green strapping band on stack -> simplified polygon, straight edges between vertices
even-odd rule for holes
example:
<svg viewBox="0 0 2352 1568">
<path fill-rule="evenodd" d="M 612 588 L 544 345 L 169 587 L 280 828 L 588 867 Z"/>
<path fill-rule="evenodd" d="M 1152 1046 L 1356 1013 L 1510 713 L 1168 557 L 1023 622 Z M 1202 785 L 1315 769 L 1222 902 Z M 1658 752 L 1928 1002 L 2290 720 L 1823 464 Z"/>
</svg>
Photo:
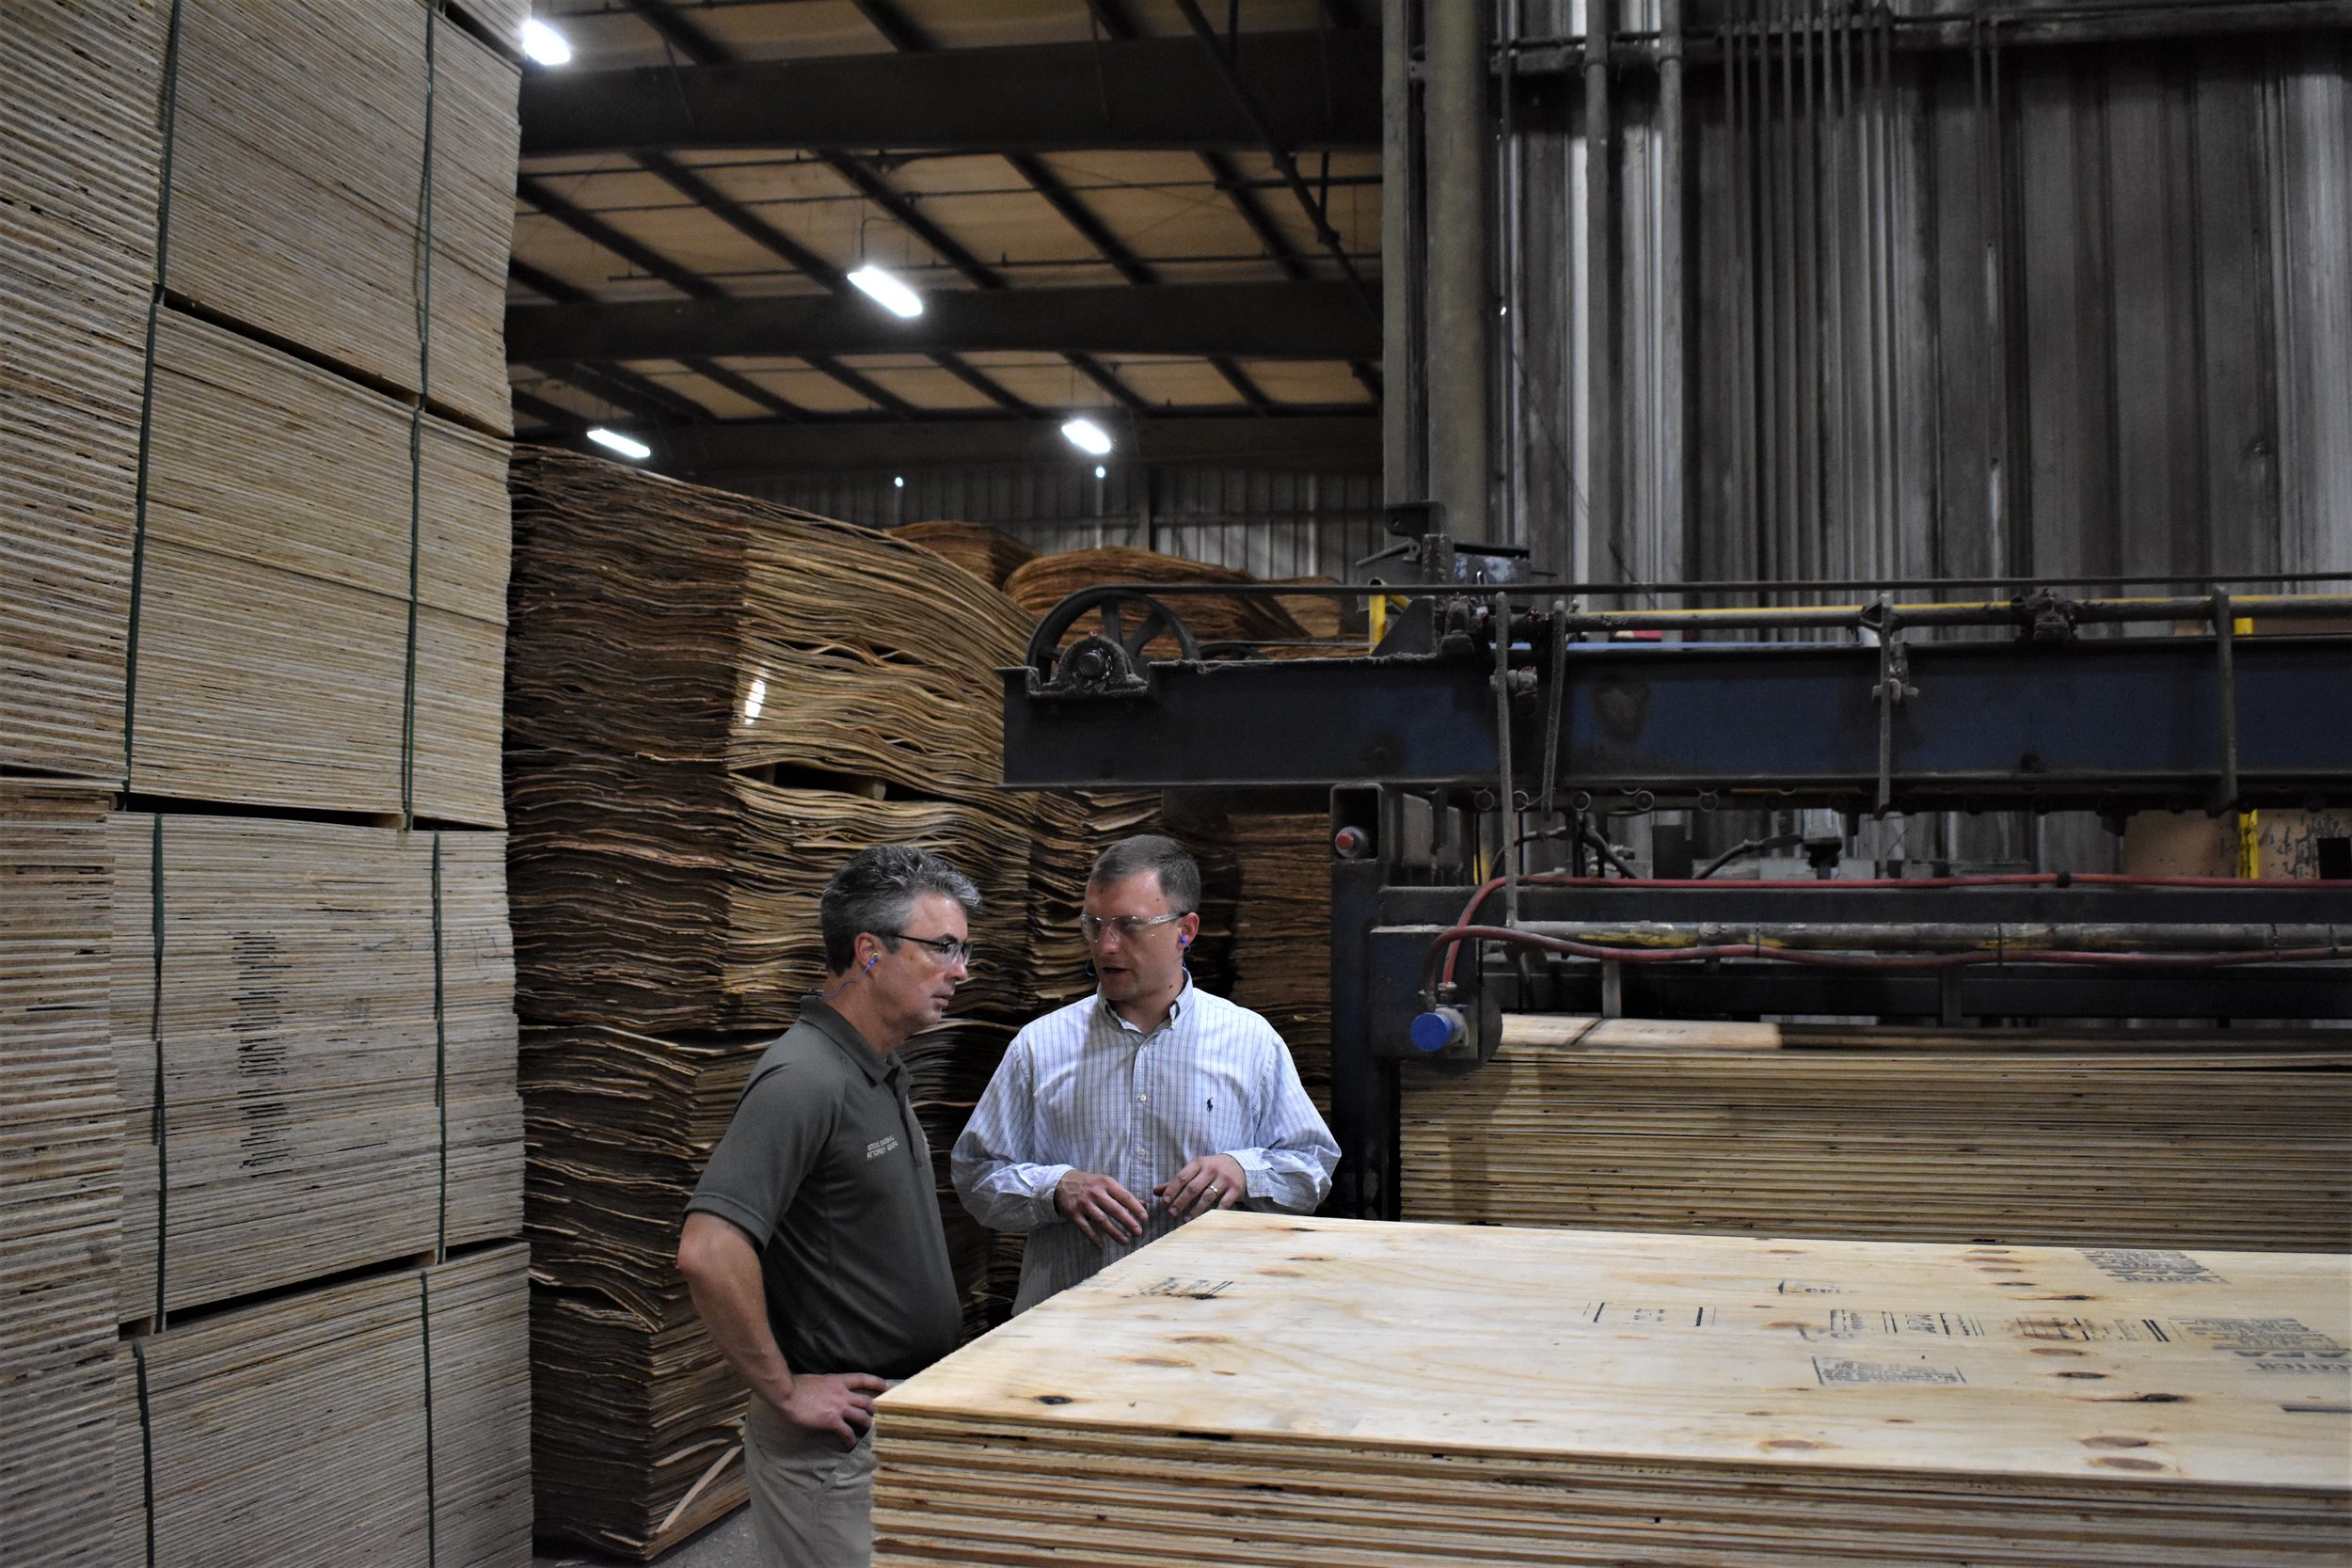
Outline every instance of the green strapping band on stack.
<svg viewBox="0 0 2352 1568">
<path fill-rule="evenodd" d="M 165 930 L 164 815 L 157 813 L 152 817 L 151 857 L 151 980 L 150 1035 L 153 1060 L 152 1108 L 152 1139 L 156 1152 L 155 1295 L 154 1328 L 160 1332 L 166 1324 L 166 1275 L 167 1252 L 167 1208 L 169 1175 L 165 1052 L 161 1017 L 164 988 Z"/>
<path fill-rule="evenodd" d="M 154 277 L 147 315 L 135 477 L 133 540 L 126 641 L 123 735 L 123 786 L 130 787 L 134 744 L 137 671 L 150 481 L 155 357 L 167 261 L 182 0 L 173 0 L 168 17 L 159 107 L 160 150 L 158 214 Z"/>
<path fill-rule="evenodd" d="M 420 1289 L 421 1356 L 423 1370 L 423 1405 L 425 1438 L 425 1477 L 426 1484 L 428 1568 L 437 1568 L 437 1506 L 430 1320 L 431 1310 L 429 1272 L 421 1269 L 418 1274 Z"/>
<path fill-rule="evenodd" d="M 137 1403 L 141 1429 L 145 1522 L 146 1560 L 150 1568 L 153 1568 L 157 1556 L 151 1400 L 146 1354 L 143 1338 L 135 1337 L 130 1340 L 135 1361 Z"/>
<path fill-rule="evenodd" d="M 436 1250 L 437 1260 L 447 1259 L 447 1237 L 449 1161 L 449 1128 L 446 1050 L 444 931 L 442 858 L 442 835 L 437 831 L 433 836 L 432 863 L 432 911 L 434 975 L 434 1021 L 436 1035 L 436 1099 L 439 1118 L 439 1143 L 438 1223 Z"/>
<path fill-rule="evenodd" d="M 401 812 L 404 829 L 413 824 L 421 510 L 421 466 L 424 405 L 430 391 L 431 276 L 433 268 L 433 169 L 437 67 L 437 3 L 427 3 L 425 46 L 427 73 L 420 198 L 420 263 L 418 286 L 419 389 L 412 409 L 409 439 L 411 465 L 410 549 L 401 766 Z"/>
</svg>

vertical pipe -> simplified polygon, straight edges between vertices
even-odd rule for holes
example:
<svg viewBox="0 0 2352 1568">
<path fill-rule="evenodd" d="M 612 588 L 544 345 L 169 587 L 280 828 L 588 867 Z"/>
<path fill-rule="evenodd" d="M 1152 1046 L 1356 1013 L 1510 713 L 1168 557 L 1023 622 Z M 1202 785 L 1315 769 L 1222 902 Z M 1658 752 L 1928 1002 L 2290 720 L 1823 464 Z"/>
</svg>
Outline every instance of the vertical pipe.
<svg viewBox="0 0 2352 1568">
<path fill-rule="evenodd" d="M 1836 519 L 1840 547 L 1836 575 L 1848 578 L 1869 577 L 1872 569 L 1867 554 L 1860 547 L 1854 493 L 1852 396 L 1856 381 L 1846 261 L 1853 218 L 1848 203 L 1851 165 L 1851 14 L 1847 0 L 1836 0 L 1827 24 L 1831 38 L 1828 115 L 1835 154 L 1830 161 L 1829 286 L 1836 444 L 1839 462 Z"/>
<path fill-rule="evenodd" d="M 1753 388 L 1753 290 L 1743 48 L 1738 24 L 1726 21 L 1721 28 L 1725 102 L 1725 160 L 1731 209 L 1732 357 L 1730 406 L 1732 492 L 1723 512 L 1727 546 L 1717 559 L 1701 561 L 1694 568 L 1703 581 L 1709 575 L 1728 579 L 1755 577 L 1745 553 L 1753 533 L 1752 392 Z"/>
<path fill-rule="evenodd" d="M 1426 498 L 1428 485 L 1422 423 L 1414 415 L 1423 375 L 1415 352 L 1414 315 L 1422 274 L 1414 159 L 1416 138 L 1410 68 L 1413 0 L 1382 0 L 1383 94 L 1382 190 L 1383 367 L 1382 427 L 1384 498 L 1389 503 Z"/>
<path fill-rule="evenodd" d="M 1681 0 L 1660 0 L 1660 149 L 1662 217 L 1660 245 L 1661 356 L 1663 371 L 1660 390 L 1661 463 L 1658 506 L 1661 535 L 1674 554 L 1661 562 L 1666 579 L 1688 581 L 1697 578 L 1697 557 L 1692 542 L 1692 522 L 1686 500 L 1688 404 L 1685 337 L 1685 120 L 1683 84 Z"/>
<path fill-rule="evenodd" d="M 1979 15 L 1972 24 L 1971 47 L 1976 189 L 1979 235 L 1980 281 L 1986 323 L 1983 372 L 1986 378 L 1984 409 L 1987 420 L 1984 479 L 1987 508 L 1986 571 L 1995 577 L 2008 571 L 2005 552 L 2006 400 L 1998 250 L 1998 222 L 1994 209 L 1996 151 L 1994 148 L 1985 19 Z"/>
<path fill-rule="evenodd" d="M 1792 134 L 1796 265 L 1792 305 L 1797 391 L 1795 405 L 1798 556 L 1801 572 L 1808 581 L 1827 578 L 1820 517 L 1820 315 L 1818 117 L 1814 106 L 1818 81 L 1814 30 L 1818 0 L 1804 0 L 1791 15 L 1798 98 Z"/>
<path fill-rule="evenodd" d="M 1430 493 L 1444 508 L 1447 531 L 1458 540 L 1488 537 L 1491 454 L 1488 346 L 1491 311 L 1486 242 L 1492 229 L 1488 221 L 1487 96 L 1489 71 L 1485 30 L 1486 6 L 1450 0 L 1426 7 L 1425 115 L 1428 246 L 1427 417 Z"/>
<path fill-rule="evenodd" d="M 1592 535 L 1597 545 L 1605 545 L 1622 578 L 1623 557 L 1618 547 L 1615 354 L 1613 245 L 1615 211 L 1609 55 L 1613 0 L 1586 0 L 1585 103 L 1587 304 L 1587 506 Z"/>
<path fill-rule="evenodd" d="M 1518 77 L 1516 45 L 1521 34 L 1521 0 L 1504 0 L 1500 92 L 1500 132 L 1495 150 L 1495 182 L 1500 237 L 1495 248 L 1495 274 L 1490 286 L 1501 304 L 1500 352 L 1494 356 L 1490 383 L 1501 437 L 1502 487 L 1500 512 L 1494 537 L 1508 543 L 1525 543 L 1522 451 L 1530 434 L 1524 412 L 1524 312 L 1522 296 L 1524 207 L 1526 196 L 1520 178 L 1521 150 L 1515 124 Z"/>
<path fill-rule="evenodd" d="M 1777 0 L 1759 8 L 1756 50 L 1752 57 L 1756 69 L 1753 106 L 1757 170 L 1756 182 L 1758 307 L 1757 349 L 1757 437 L 1758 483 L 1757 578 L 1766 581 L 1783 578 L 1778 544 L 1781 515 L 1780 490 L 1778 380 L 1781 372 L 1779 338 L 1778 167 L 1772 85 Z"/>
<path fill-rule="evenodd" d="M 1904 559 L 1900 523 L 1899 451 L 1899 362 L 1895 340 L 1896 240 L 1891 53 L 1886 17 L 1883 11 L 1874 21 L 1868 47 L 1872 93 L 1869 135 L 1875 152 L 1873 181 L 1876 211 L 1871 264 L 1875 283 L 1872 324 L 1875 372 L 1879 379 L 1873 404 L 1877 448 L 1874 457 L 1874 478 L 1880 497 L 1881 526 L 1885 537 L 1884 568 L 1888 576 L 1900 576 L 1918 568 L 1933 573 L 1939 562 L 1911 562 Z"/>
</svg>

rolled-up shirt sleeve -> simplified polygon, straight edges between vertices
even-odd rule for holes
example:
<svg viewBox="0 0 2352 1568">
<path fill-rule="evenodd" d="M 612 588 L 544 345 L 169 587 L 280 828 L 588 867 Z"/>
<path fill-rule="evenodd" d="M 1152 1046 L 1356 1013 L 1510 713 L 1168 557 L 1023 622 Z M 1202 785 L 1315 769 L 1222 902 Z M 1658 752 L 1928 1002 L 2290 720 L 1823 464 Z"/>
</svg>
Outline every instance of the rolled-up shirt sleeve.
<svg viewBox="0 0 2352 1568">
<path fill-rule="evenodd" d="M 993 1230 L 1026 1233 L 1061 1219 L 1054 1198 L 1058 1183 L 1073 1167 L 1067 1164 L 1040 1163 L 1027 1157 L 1036 1152 L 1034 1069 L 1026 1039 L 1016 1037 L 956 1144 L 951 1154 L 951 1178 L 961 1201 L 974 1217 Z"/>
<path fill-rule="evenodd" d="M 1312 1212 L 1327 1196 L 1341 1154 L 1334 1137 L 1305 1090 L 1289 1050 L 1278 1036 L 1272 1036 L 1264 1087 L 1258 1101 L 1257 1147 L 1225 1150 L 1245 1170 L 1248 1206 L 1299 1212 Z"/>
</svg>

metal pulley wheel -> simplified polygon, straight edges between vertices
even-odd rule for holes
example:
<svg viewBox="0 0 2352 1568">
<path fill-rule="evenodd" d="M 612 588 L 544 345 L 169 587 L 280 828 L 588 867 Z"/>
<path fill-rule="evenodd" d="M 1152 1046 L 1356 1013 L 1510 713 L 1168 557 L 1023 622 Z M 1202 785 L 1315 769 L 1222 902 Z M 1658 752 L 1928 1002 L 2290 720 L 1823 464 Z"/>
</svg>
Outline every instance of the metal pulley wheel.
<svg viewBox="0 0 2352 1568">
<path fill-rule="evenodd" d="M 1113 586 L 1084 590 L 1059 602 L 1035 628 L 1026 650 L 1025 661 L 1055 687 L 1076 689 L 1101 689 L 1134 683 L 1147 659 L 1145 649 L 1161 637 L 1173 637 L 1183 659 L 1199 659 L 1201 649 L 1189 629 L 1166 605 L 1134 590 Z M 1061 639 L 1085 617 L 1099 613 L 1102 629 L 1061 650 Z"/>
</svg>

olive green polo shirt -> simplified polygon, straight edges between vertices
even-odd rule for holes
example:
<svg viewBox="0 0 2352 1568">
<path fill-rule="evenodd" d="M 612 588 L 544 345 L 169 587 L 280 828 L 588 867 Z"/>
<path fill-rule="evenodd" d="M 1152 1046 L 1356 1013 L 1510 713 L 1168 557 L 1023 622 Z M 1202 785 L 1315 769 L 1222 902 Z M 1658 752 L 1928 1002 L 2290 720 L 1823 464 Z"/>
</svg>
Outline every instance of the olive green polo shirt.
<svg viewBox="0 0 2352 1568">
<path fill-rule="evenodd" d="M 866 1372 L 892 1379 L 909 1377 L 957 1347 L 962 1320 L 940 1216 L 930 1151 L 908 1097 L 906 1066 L 897 1054 L 881 1055 L 834 1009 L 814 994 L 804 999 L 799 1019 L 761 1057 L 687 1210 L 711 1213 L 738 1227 L 759 1247 L 769 1318 L 780 1347 L 794 1373 Z"/>
</svg>

